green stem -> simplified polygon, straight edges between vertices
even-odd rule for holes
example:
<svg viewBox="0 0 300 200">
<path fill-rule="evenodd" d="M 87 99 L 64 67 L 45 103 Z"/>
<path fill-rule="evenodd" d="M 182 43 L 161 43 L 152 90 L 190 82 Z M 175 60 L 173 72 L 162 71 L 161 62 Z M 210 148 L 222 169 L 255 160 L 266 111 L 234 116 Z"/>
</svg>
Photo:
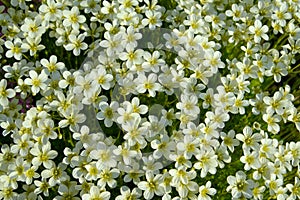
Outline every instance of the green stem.
<svg viewBox="0 0 300 200">
<path fill-rule="evenodd" d="M 265 88 L 266 90 L 275 83 L 274 82 L 272 79 L 271 81 Z M 272 76 L 272 78 L 273 78 L 273 77 Z"/>
<path fill-rule="evenodd" d="M 69 132 L 69 136 L 70 138 L 69 139 L 69 143 L 73 146 L 71 147 L 75 147 L 72 137 L 71 131 L 67 131 Z"/>
<path fill-rule="evenodd" d="M 275 44 L 274 46 L 275 50 L 279 44 L 284 40 L 288 38 L 287 37 L 286 34 L 282 34 L 284 35 L 281 35 Z"/>
<path fill-rule="evenodd" d="M 291 72 L 292 72 L 299 67 L 300 67 L 300 63 L 292 69 L 291 68 Z"/>
<path fill-rule="evenodd" d="M 24 54 L 21 55 L 23 56 L 29 61 L 31 61 L 28 56 L 27 56 Z"/>
<path fill-rule="evenodd" d="M 299 71 L 291 72 L 289 73 L 291 74 L 295 74 L 300 73 L 300 69 Z"/>
</svg>

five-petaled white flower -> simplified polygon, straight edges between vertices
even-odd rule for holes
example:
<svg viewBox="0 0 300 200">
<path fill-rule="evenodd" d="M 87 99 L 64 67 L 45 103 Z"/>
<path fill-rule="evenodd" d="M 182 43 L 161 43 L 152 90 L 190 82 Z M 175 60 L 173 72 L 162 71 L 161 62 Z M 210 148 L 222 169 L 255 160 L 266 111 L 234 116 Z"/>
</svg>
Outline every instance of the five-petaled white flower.
<svg viewBox="0 0 300 200">
<path fill-rule="evenodd" d="M 7 106 L 9 104 L 9 100 L 8 100 L 9 98 L 13 98 L 16 94 L 15 90 L 10 88 L 11 89 L 7 89 L 7 83 L 6 79 L 2 79 L 0 82 L 0 105 L 5 106 Z"/>
<path fill-rule="evenodd" d="M 39 75 L 35 70 L 30 70 L 29 73 L 30 78 L 26 78 L 24 82 L 26 85 L 30 85 L 31 86 L 31 90 L 33 94 L 34 95 L 35 95 L 41 90 L 45 90 L 47 86 L 47 84 L 48 76 L 44 70 L 43 69 Z"/>
<path fill-rule="evenodd" d="M 226 191 L 231 192 L 233 198 L 239 198 L 243 196 L 243 197 L 247 198 L 251 198 L 253 195 L 251 188 L 252 189 L 254 185 L 253 179 L 252 181 L 251 179 L 247 180 L 246 174 L 242 171 L 238 171 L 236 174 L 236 176 L 229 176 L 227 177 L 227 181 L 230 185 L 227 187 Z"/>
<path fill-rule="evenodd" d="M 159 174 L 155 176 L 154 175 L 151 171 L 147 171 L 146 174 L 146 181 L 142 181 L 139 183 L 138 184 L 138 188 L 141 188 L 139 189 L 144 190 L 144 194 L 143 195 L 145 199 L 152 199 L 154 196 L 154 194 L 160 196 L 162 196 L 164 192 L 163 189 L 161 182 L 162 182 L 162 175 Z"/>
<path fill-rule="evenodd" d="M 255 43 L 260 43 L 262 37 L 265 40 L 269 40 L 269 36 L 265 33 L 267 33 L 269 29 L 267 25 L 262 25 L 262 22 L 259 20 L 255 20 L 254 25 L 255 26 L 250 26 L 249 29 L 250 33 L 253 34 L 254 34 L 254 39 Z"/>
</svg>

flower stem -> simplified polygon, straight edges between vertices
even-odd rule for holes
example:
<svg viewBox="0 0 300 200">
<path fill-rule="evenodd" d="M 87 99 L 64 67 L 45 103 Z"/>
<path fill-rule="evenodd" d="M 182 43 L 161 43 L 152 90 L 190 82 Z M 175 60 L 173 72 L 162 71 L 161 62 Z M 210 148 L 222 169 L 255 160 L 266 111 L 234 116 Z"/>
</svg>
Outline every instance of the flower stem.
<svg viewBox="0 0 300 200">
<path fill-rule="evenodd" d="M 299 66 L 300 68 L 300 63 L 292 69 L 291 68 L 291 72 L 295 72 L 293 71 L 298 68 Z"/>
<path fill-rule="evenodd" d="M 285 41 L 287 39 L 286 34 L 282 34 L 284 35 L 281 35 L 277 41 L 274 46 L 275 50 L 277 47 L 278 45 L 279 47 L 279 43 L 280 45 L 283 40 Z"/>
<path fill-rule="evenodd" d="M 23 56 L 29 61 L 31 61 L 28 56 L 27 56 L 24 54 L 21 55 Z"/>
</svg>

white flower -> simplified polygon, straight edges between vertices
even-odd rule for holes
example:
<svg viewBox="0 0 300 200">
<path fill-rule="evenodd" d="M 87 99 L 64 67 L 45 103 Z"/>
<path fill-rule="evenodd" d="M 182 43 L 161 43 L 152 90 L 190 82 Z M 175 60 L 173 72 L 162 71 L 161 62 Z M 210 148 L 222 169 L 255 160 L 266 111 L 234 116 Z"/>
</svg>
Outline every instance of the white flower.
<svg viewBox="0 0 300 200">
<path fill-rule="evenodd" d="M 115 179 L 119 176 L 120 172 L 119 170 L 115 168 L 110 170 L 107 168 L 106 168 L 102 170 L 101 171 L 99 175 L 99 179 L 100 178 L 97 183 L 97 185 L 101 187 L 101 188 L 105 188 L 106 184 L 111 188 L 115 188 L 117 185 L 117 181 Z"/>
<path fill-rule="evenodd" d="M 290 155 L 291 153 L 292 158 L 292 162 L 290 163 L 294 166 L 298 166 L 299 168 L 300 154 L 300 142 L 291 142 L 288 144 L 288 148 Z"/>
<path fill-rule="evenodd" d="M 62 7 L 62 3 L 61 2 L 57 2 L 53 0 L 47 0 L 47 2 L 42 4 L 39 8 L 39 11 L 44 14 L 44 19 L 48 21 L 55 21 L 60 18 L 62 17 L 62 13 L 60 9 Z"/>
<path fill-rule="evenodd" d="M 111 127 L 116 116 L 116 112 L 118 108 L 119 107 L 118 102 L 114 101 L 109 105 L 108 103 L 104 102 L 100 102 L 99 107 L 101 111 L 97 113 L 97 116 L 96 116 L 98 120 L 103 120 L 104 118 L 104 123 L 106 127 Z"/>
<path fill-rule="evenodd" d="M 211 70 L 212 73 L 217 73 L 219 67 L 220 68 L 224 68 L 225 66 L 225 65 L 221 60 L 221 56 L 223 55 L 220 53 L 222 52 L 209 50 L 205 52 L 205 60 L 203 61 L 203 65 L 207 67 Z"/>
<path fill-rule="evenodd" d="M 44 144 L 41 146 L 36 143 L 34 147 L 30 150 L 30 153 L 35 156 L 32 161 L 32 164 L 35 166 L 40 166 L 42 163 L 45 168 L 50 169 L 54 164 L 54 162 L 52 161 L 58 154 L 55 150 L 51 150 L 51 146 L 50 142 L 46 142 L 48 143 Z"/>
<path fill-rule="evenodd" d="M 33 20 L 29 18 L 25 18 L 24 23 L 21 27 L 21 30 L 27 35 L 31 38 L 41 37 L 44 32 L 46 31 L 45 27 L 41 25 L 42 23 L 42 18 L 39 14 L 38 16 L 36 16 L 34 20 Z"/>
<path fill-rule="evenodd" d="M 291 193 L 290 196 L 286 199 L 291 200 L 296 200 L 298 198 L 299 200 L 300 196 L 300 182 L 298 177 L 295 177 L 295 180 L 294 184 L 287 184 L 286 187 Z"/>
<path fill-rule="evenodd" d="M 75 79 L 75 83 L 76 83 L 74 88 L 73 91 L 76 94 L 81 94 L 83 91 L 83 93 L 85 97 L 89 97 L 92 96 L 93 92 L 98 90 L 100 87 L 98 83 L 92 82 L 93 80 L 93 74 L 89 74 L 84 76 L 80 75 L 76 76 Z"/>
<path fill-rule="evenodd" d="M 153 156 L 156 160 L 157 159 L 161 158 L 163 156 L 167 159 L 168 159 L 171 152 L 174 148 L 175 144 L 174 142 L 170 140 L 170 137 L 166 134 L 161 134 L 160 137 L 160 139 L 156 139 L 151 141 L 151 147 L 154 149 Z"/>
<path fill-rule="evenodd" d="M 224 108 L 230 106 L 232 106 L 234 104 L 235 98 L 234 94 L 231 92 L 227 92 L 225 91 L 225 87 L 223 86 L 218 86 L 217 89 L 218 93 L 216 94 L 214 94 L 213 98 L 217 101 L 215 102 L 217 106 Z"/>
<path fill-rule="evenodd" d="M 177 108 L 190 115 L 196 116 L 197 115 L 200 113 L 200 109 L 197 104 L 198 102 L 198 98 L 194 95 L 189 95 L 182 94 L 181 97 L 181 102 L 177 103 L 176 106 Z"/>
<path fill-rule="evenodd" d="M 260 43 L 262 37 L 264 40 L 268 40 L 269 38 L 269 36 L 265 33 L 267 33 L 269 28 L 268 27 L 267 25 L 262 25 L 262 22 L 259 20 L 255 20 L 254 25 L 249 27 L 249 31 L 253 34 L 254 34 L 254 39 L 255 43 Z"/>
<path fill-rule="evenodd" d="M 270 194 L 271 195 L 275 194 L 279 188 L 279 187 L 283 185 L 283 179 L 279 178 L 276 178 L 278 177 L 274 174 L 271 174 L 271 176 L 269 180 L 266 180 L 265 185 L 266 183 L 267 188 L 269 188 Z"/>
<path fill-rule="evenodd" d="M 286 149 L 283 145 L 279 145 L 278 148 L 278 150 L 274 153 L 275 150 L 272 150 L 273 149 L 272 147 L 270 152 L 273 151 L 273 153 L 275 157 L 275 162 L 277 162 L 282 166 L 283 166 L 290 171 L 292 170 L 292 166 L 290 160 L 291 162 L 292 155 L 288 153 L 288 149 Z"/>
<path fill-rule="evenodd" d="M 39 90 L 45 90 L 47 86 L 46 81 L 47 83 L 48 77 L 48 76 L 43 69 L 39 76 L 36 71 L 32 70 L 28 72 L 30 73 L 29 74 L 30 78 L 26 78 L 24 81 L 25 84 L 31 86 L 31 90 L 33 94 L 34 95 L 35 95 L 41 91 Z"/>
<path fill-rule="evenodd" d="M 165 46 L 169 49 L 175 48 L 173 49 L 177 52 L 179 52 L 181 48 L 182 47 L 180 47 L 177 35 L 173 32 L 169 33 L 171 34 L 167 33 L 164 33 L 163 36 L 166 41 Z"/>
<path fill-rule="evenodd" d="M 126 186 L 122 186 L 120 189 L 121 195 L 117 196 L 116 199 L 117 200 L 122 200 L 135 199 L 139 199 L 137 198 L 141 197 L 142 193 L 140 189 L 138 188 L 133 188 L 131 192 L 130 190 L 131 189 Z"/>
<path fill-rule="evenodd" d="M 103 169 L 111 167 L 115 167 L 117 164 L 116 157 L 113 153 L 113 152 L 116 147 L 113 145 L 114 146 L 109 146 L 102 142 L 98 142 L 96 145 L 96 149 L 91 151 L 89 155 L 89 157 L 97 161 L 96 165 L 98 169 L 102 170 Z"/>
<path fill-rule="evenodd" d="M 289 6 L 287 2 L 283 2 L 281 3 L 280 3 L 278 7 L 276 6 L 273 10 L 272 8 L 273 12 L 273 15 L 272 13 L 271 18 L 277 22 L 281 27 L 285 27 L 286 25 L 286 20 L 288 20 L 292 18 L 292 16 L 289 10 L 288 11 L 289 7 Z"/>
<path fill-rule="evenodd" d="M 258 152 L 254 151 L 250 152 L 249 150 L 244 150 L 244 154 L 240 159 L 241 162 L 245 164 L 244 167 L 245 170 L 256 169 L 258 169 L 259 168 L 261 164 L 260 165 L 259 159 Z"/>
<path fill-rule="evenodd" d="M 216 189 L 215 189 L 211 187 L 211 183 L 209 180 L 206 184 L 199 187 L 199 191 L 198 200 L 211 200 L 211 196 L 214 196 L 216 193 L 217 192 Z"/>
<path fill-rule="evenodd" d="M 8 50 L 6 52 L 5 56 L 8 58 L 14 57 L 17 60 L 21 60 L 22 56 L 22 52 L 24 52 L 24 49 L 21 48 L 22 43 L 21 39 L 17 38 L 13 42 L 9 40 L 5 41 L 5 43 L 4 43 L 6 48 L 8 48 Z"/>
<path fill-rule="evenodd" d="M 255 183 L 253 190 L 252 188 L 253 194 L 253 196 L 254 200 L 262 200 L 263 198 L 263 194 L 266 188 L 264 187 L 266 186 L 261 186 L 257 183 Z"/>
<path fill-rule="evenodd" d="M 171 174 L 172 180 L 170 184 L 173 186 L 175 186 L 179 184 L 179 183 L 188 184 L 189 180 L 189 178 L 190 174 L 194 172 L 195 171 L 190 171 L 188 172 L 186 167 L 180 167 L 177 169 L 170 169 L 169 172 L 170 176 Z"/>
<path fill-rule="evenodd" d="M 188 181 L 187 184 L 180 182 L 176 185 L 173 186 L 175 186 L 178 193 L 181 198 L 186 199 L 184 198 L 192 199 L 196 199 L 197 197 L 198 196 L 194 195 L 198 190 L 199 192 L 199 187 L 197 183 L 193 181 L 190 181 L 195 178 L 196 178 L 197 174 L 195 170 L 192 170 L 187 173 L 187 177 Z"/>
<path fill-rule="evenodd" d="M 158 174 L 160 169 L 164 168 L 163 167 L 162 163 L 153 158 L 154 157 L 150 154 L 149 156 L 144 156 L 142 157 L 143 165 L 142 169 L 145 171 L 150 171 L 154 174 Z"/>
<path fill-rule="evenodd" d="M 126 48 L 127 46 L 130 47 L 134 48 L 137 47 L 138 43 L 137 40 L 138 40 L 142 38 L 142 34 L 135 31 L 133 26 L 129 26 L 123 36 L 125 40 L 122 41 L 122 45 Z"/>
<path fill-rule="evenodd" d="M 85 16 L 80 14 L 78 7 L 74 6 L 71 10 L 64 10 L 63 12 L 63 16 L 66 18 L 63 21 L 63 25 L 66 27 L 72 26 L 73 29 L 78 30 L 80 26 L 80 24 L 84 23 L 86 20 Z"/>
<path fill-rule="evenodd" d="M 161 66 L 165 64 L 165 61 L 163 59 L 159 59 L 160 55 L 161 54 L 157 51 L 154 51 L 152 54 L 152 56 L 149 52 L 145 52 L 143 56 L 145 60 L 146 61 L 142 63 L 142 65 L 146 72 L 149 72 L 150 70 L 155 73 L 158 73 Z"/>
<path fill-rule="evenodd" d="M 208 78 L 212 76 L 213 74 L 211 70 L 203 65 L 198 65 L 194 70 L 195 73 L 190 76 L 192 77 L 196 77 L 194 78 L 200 79 L 206 86 L 208 83 Z"/>
<path fill-rule="evenodd" d="M 121 4 L 119 9 L 122 10 L 128 10 L 130 11 L 133 7 L 138 6 L 138 1 L 136 0 L 119 0 L 117 1 Z"/>
<path fill-rule="evenodd" d="M 169 156 L 169 159 L 173 161 L 175 161 L 175 166 L 176 168 L 185 167 L 191 168 L 192 166 L 192 162 L 184 156 L 183 152 L 176 152 L 175 154 L 171 153 Z"/>
<path fill-rule="evenodd" d="M 236 98 L 235 99 L 234 103 L 232 107 L 231 112 L 235 114 L 240 113 L 238 114 L 244 115 L 245 113 L 245 106 L 246 108 L 249 104 L 248 100 L 244 100 L 244 95 L 242 94 L 238 94 Z"/>
<path fill-rule="evenodd" d="M 49 59 L 49 62 L 48 60 L 43 58 L 44 59 L 40 59 L 42 60 L 40 61 L 43 66 L 49 71 L 47 72 L 51 72 L 52 73 L 57 71 L 58 70 L 63 70 L 65 68 L 65 64 L 62 62 L 57 62 L 57 57 L 55 55 L 51 55 Z"/>
<path fill-rule="evenodd" d="M 98 199 L 105 200 L 109 200 L 111 195 L 110 192 L 106 191 L 104 191 L 100 190 L 100 188 L 96 186 L 92 186 L 90 189 L 90 190 L 89 194 L 85 194 L 82 196 L 82 200 L 91 200 Z"/>
<path fill-rule="evenodd" d="M 75 106 L 75 105 L 72 104 L 66 111 L 62 111 L 61 113 L 65 119 L 61 120 L 58 125 L 62 128 L 69 126 L 70 130 L 78 131 L 79 129 L 79 124 L 84 122 L 86 120 L 86 116 L 79 111 Z"/>
<path fill-rule="evenodd" d="M 95 83 L 100 85 L 103 89 L 108 90 L 111 88 L 112 83 L 111 83 L 113 79 L 113 75 L 112 75 L 108 73 L 107 72 L 104 67 L 100 66 L 102 67 L 97 68 L 97 70 L 96 70 L 94 79 L 96 79 L 92 82 L 96 82 Z"/>
<path fill-rule="evenodd" d="M 276 134 L 280 131 L 280 127 L 278 123 L 279 121 L 280 123 L 281 119 L 279 115 L 275 114 L 274 113 L 274 112 L 269 111 L 271 112 L 268 112 L 264 114 L 263 115 L 263 119 L 268 125 L 268 131 L 274 134 Z"/>
<path fill-rule="evenodd" d="M 39 43 L 41 42 L 41 37 L 37 37 L 33 38 L 30 37 L 26 37 L 26 41 L 23 41 L 21 47 L 22 50 L 23 48 L 25 52 L 26 51 L 30 50 L 30 56 L 34 56 L 37 52 L 38 51 L 45 49 L 45 46 Z"/>
<path fill-rule="evenodd" d="M 26 169 L 25 174 L 26 179 L 25 181 L 27 185 L 30 185 L 32 183 L 33 179 L 39 178 L 40 177 L 39 173 L 36 172 L 39 167 L 34 165 L 30 167 L 31 168 Z"/>
<path fill-rule="evenodd" d="M 7 83 L 6 79 L 2 79 L 0 82 L 0 105 L 5 106 L 6 106 L 10 103 L 9 102 L 8 98 L 13 98 L 16 94 L 16 92 L 12 89 L 6 89 L 7 85 Z"/>
<path fill-rule="evenodd" d="M 29 148 L 30 149 L 33 145 L 34 143 L 30 140 L 30 136 L 27 134 L 25 134 L 20 137 L 21 138 L 16 138 L 15 141 L 16 144 L 11 147 L 11 151 L 16 154 L 18 154 L 18 152 L 21 156 L 25 156 L 28 155 Z"/>
<path fill-rule="evenodd" d="M 10 171 L 9 177 L 15 179 L 16 181 L 20 181 L 25 182 L 26 180 L 25 171 L 30 168 L 30 164 L 25 162 L 24 163 L 24 159 L 20 157 L 18 157 L 14 163 L 8 166 L 11 172 Z"/>
<path fill-rule="evenodd" d="M 259 115 L 261 113 L 265 113 L 266 106 L 263 100 L 264 94 L 260 93 L 255 95 L 255 99 L 250 99 L 249 102 L 252 107 L 253 105 L 252 109 L 252 113 L 255 115 Z"/>
<path fill-rule="evenodd" d="M 157 135 L 163 133 L 165 129 L 164 129 L 166 126 L 166 120 L 164 118 L 160 118 L 160 120 L 157 116 L 153 115 L 149 115 L 149 122 L 147 121 L 142 124 L 143 127 L 147 128 L 146 138 L 148 139 L 153 138 Z"/>
<path fill-rule="evenodd" d="M 68 176 L 66 172 L 64 171 L 66 168 L 68 166 L 63 163 L 59 163 L 58 166 L 54 165 L 51 169 L 46 169 L 42 171 L 41 176 L 46 179 L 51 178 L 48 180 L 49 184 L 51 187 L 57 185 L 55 184 L 60 184 L 64 181 L 67 180 Z"/>
<path fill-rule="evenodd" d="M 188 96 L 194 96 L 198 97 L 200 93 L 204 88 L 205 90 L 205 85 L 201 84 L 203 83 L 198 83 L 197 79 L 193 77 L 191 77 L 184 80 L 184 81 L 179 84 L 182 89 L 183 89 L 183 93 L 187 95 Z"/>
<path fill-rule="evenodd" d="M 184 141 L 180 142 L 178 142 L 176 146 L 179 151 L 184 152 L 184 156 L 188 159 L 192 159 L 190 158 L 194 155 L 195 156 L 199 154 L 200 153 L 199 146 L 199 141 L 194 138 L 193 136 L 189 135 L 185 135 L 184 137 Z"/>
<path fill-rule="evenodd" d="M 228 149 L 232 152 L 234 151 L 234 147 L 239 145 L 239 141 L 236 139 L 235 138 L 235 132 L 234 130 L 230 130 L 227 134 L 223 132 L 220 133 L 222 134 L 220 134 L 223 141 L 222 141 L 221 145 L 225 145 L 224 146 L 228 147 Z"/>
<path fill-rule="evenodd" d="M 205 122 L 206 124 L 210 123 L 214 123 L 212 124 L 215 125 L 219 128 L 223 128 L 225 127 L 225 123 L 223 122 L 227 122 L 230 118 L 229 114 L 224 111 L 223 109 L 218 108 L 216 109 L 215 109 L 214 113 L 209 111 L 207 113 L 206 111 L 205 117 L 206 115 Z"/>
<path fill-rule="evenodd" d="M 130 165 L 132 161 L 132 159 L 136 157 L 138 154 L 137 155 L 137 151 L 133 150 L 130 150 L 130 146 L 125 144 L 128 144 L 126 143 L 125 142 L 123 146 L 119 145 L 118 148 L 114 149 L 113 153 L 118 156 L 120 156 L 125 165 Z"/>
<path fill-rule="evenodd" d="M 60 80 L 58 84 L 59 84 L 59 87 L 63 89 L 70 85 L 70 86 L 74 86 L 75 84 L 75 79 L 74 75 L 70 72 L 68 71 L 64 71 L 62 74 L 62 75 L 64 79 Z"/>
<path fill-rule="evenodd" d="M 272 76 L 273 75 L 275 82 L 279 83 L 281 80 L 281 76 L 287 76 L 288 74 L 288 66 L 285 66 L 287 65 L 281 62 L 277 63 L 279 64 L 273 64 L 271 68 L 272 69 L 266 70 L 265 74 L 268 76 Z"/>
<path fill-rule="evenodd" d="M 123 129 L 128 122 L 132 122 L 138 119 L 140 122 L 140 116 L 139 114 L 134 112 L 133 109 L 129 102 L 127 105 L 126 100 L 123 104 L 123 107 L 121 107 L 117 108 L 117 113 L 118 111 L 119 117 L 117 118 L 117 122 L 122 125 Z"/>
<path fill-rule="evenodd" d="M 163 188 L 161 184 L 162 180 L 162 175 L 159 174 L 155 176 L 153 174 L 151 171 L 147 171 L 146 174 L 146 181 L 142 181 L 139 183 L 138 184 L 138 188 L 145 191 L 144 192 L 143 195 L 145 199 L 151 199 L 154 197 L 154 193 L 155 194 L 159 196 L 162 196 L 164 192 Z"/>
<path fill-rule="evenodd" d="M 80 200 L 80 198 L 75 196 L 77 195 L 79 191 L 78 188 L 79 188 L 75 181 L 67 181 L 63 183 L 65 184 L 60 184 L 58 188 L 58 193 L 62 196 L 57 196 L 53 199 L 56 200 L 64 200 L 68 198 L 69 198 L 73 200 Z M 85 193 L 88 193 L 84 189 L 85 186 L 87 185 L 86 182 L 84 182 L 80 185 L 83 189 L 82 188 L 80 192 Z"/>
<path fill-rule="evenodd" d="M 68 38 L 71 43 L 67 44 L 66 46 L 65 44 L 65 49 L 69 51 L 73 50 L 73 54 L 76 56 L 80 55 L 81 50 L 85 50 L 89 47 L 88 46 L 85 42 L 83 42 L 85 38 L 85 34 L 79 34 L 78 36 L 71 34 L 70 34 Z"/>
<path fill-rule="evenodd" d="M 1 38 L 0 39 L 0 59 L 2 59 L 3 49 L 4 40 Z M 0 7 L 0 11 L 1 13 L 1 9 Z"/>
<path fill-rule="evenodd" d="M 14 192 L 14 188 L 11 186 L 6 186 L 1 184 L 0 187 L 0 198 L 3 199 L 7 200 L 11 199 L 15 199 L 18 198 L 18 193 Z"/>
<path fill-rule="evenodd" d="M 217 159 L 218 157 L 213 150 L 207 150 L 200 149 L 199 155 L 198 153 L 196 156 L 196 157 L 198 161 L 194 164 L 194 168 L 197 169 L 201 170 L 201 178 L 204 178 L 207 174 L 207 172 L 212 173 L 210 174 L 215 174 L 217 170 L 216 169 L 216 168 L 218 165 Z"/>
<path fill-rule="evenodd" d="M 26 1 L 10 0 L 12 1 L 10 1 L 13 6 L 15 7 L 19 7 L 24 10 L 29 8 L 28 7 L 26 4 Z"/>
<path fill-rule="evenodd" d="M 148 111 L 148 107 L 145 105 L 140 105 L 140 99 L 138 97 L 134 97 L 131 102 L 131 104 L 133 112 L 141 114 L 146 114 Z"/>
<path fill-rule="evenodd" d="M 174 119 L 176 118 L 174 113 L 174 109 L 172 108 L 169 110 L 168 111 L 163 109 L 162 112 L 162 119 L 163 117 L 166 121 L 166 124 L 170 126 L 172 125 Z"/>
<path fill-rule="evenodd" d="M 142 63 L 143 62 L 143 58 L 142 56 L 144 55 L 144 51 L 141 49 L 134 50 L 134 47 L 128 46 L 126 46 L 126 51 L 128 52 L 124 52 L 120 53 L 119 58 L 124 61 L 126 61 L 126 66 L 129 68 L 133 68 L 130 66 L 134 65 L 138 65 Z"/>
<path fill-rule="evenodd" d="M 294 124 L 295 122 L 295 125 L 298 131 L 299 130 L 300 132 L 300 112 L 298 112 L 296 108 L 292 108 L 291 110 L 290 108 L 290 116 L 288 116 L 288 120 L 293 122 Z"/>
<path fill-rule="evenodd" d="M 104 35 L 105 40 L 102 40 L 99 45 L 102 47 L 107 49 L 107 53 L 109 57 L 109 55 L 114 55 L 115 52 L 121 52 L 123 48 L 122 41 L 122 35 L 120 34 L 112 35 L 108 32 L 105 32 Z"/>
<path fill-rule="evenodd" d="M 158 92 L 161 88 L 161 85 L 155 81 L 157 81 L 157 75 L 153 73 L 152 73 L 147 77 L 143 74 L 139 74 L 137 78 L 137 79 L 133 80 L 135 81 L 137 86 L 136 88 L 137 92 L 142 93 L 146 93 L 144 92 L 148 91 L 150 96 L 153 97 L 155 97 L 156 93 L 157 90 Z"/>
<path fill-rule="evenodd" d="M 246 14 L 245 10 L 244 12 L 244 7 L 242 5 L 232 4 L 231 6 L 231 10 L 226 10 L 225 14 L 227 15 L 225 16 L 232 17 L 233 17 L 234 22 L 235 21 L 238 21 L 244 18 L 245 18 Z"/>
<path fill-rule="evenodd" d="M 217 130 L 217 125 L 215 123 L 207 122 L 206 120 L 205 124 L 203 123 L 202 123 L 199 125 L 201 129 L 199 130 L 203 131 L 201 132 L 205 134 L 205 136 L 210 136 L 207 138 L 219 138 L 219 132 Z"/>
<path fill-rule="evenodd" d="M 96 163 L 95 161 L 91 161 L 93 162 L 89 162 L 89 164 L 87 164 L 83 167 L 85 168 L 87 172 L 84 177 L 87 181 L 95 181 L 99 179 L 99 176 L 100 170 L 97 168 Z"/>
<path fill-rule="evenodd" d="M 189 27 L 189 30 L 195 33 L 196 34 L 197 34 L 202 31 L 203 31 L 203 29 L 207 28 L 204 23 L 204 19 L 203 19 L 198 15 L 193 13 L 193 14 L 188 15 L 187 20 L 184 20 L 183 23 L 184 25 Z"/>
<path fill-rule="evenodd" d="M 81 6 L 85 8 L 84 11 L 86 13 L 96 13 L 101 10 L 100 1 L 101 0 L 85 0 L 81 2 L 80 1 L 80 6 Z"/>
<path fill-rule="evenodd" d="M 243 142 L 242 148 L 244 149 L 248 149 L 250 148 L 254 150 L 259 150 L 260 147 L 258 142 L 262 139 L 262 135 L 258 133 L 251 134 L 253 133 L 251 127 L 247 126 L 243 128 L 243 134 L 237 134 L 236 137 L 239 140 Z"/>
<path fill-rule="evenodd" d="M 161 16 L 161 14 L 162 13 L 149 10 L 146 10 L 145 14 L 147 18 L 142 20 L 142 24 L 145 26 L 149 25 L 149 29 L 152 30 L 153 30 L 157 27 L 160 27 L 162 25 L 162 21 L 160 20 Z"/>
<path fill-rule="evenodd" d="M 251 179 L 249 180 L 245 179 L 247 178 L 245 173 L 242 171 L 238 171 L 236 174 L 236 176 L 229 176 L 227 177 L 227 181 L 230 185 L 227 187 L 226 191 L 231 192 L 233 198 L 239 198 L 242 196 L 246 198 L 251 198 L 253 195 L 251 188 L 252 189 L 254 185 L 254 183 Z"/>
<path fill-rule="evenodd" d="M 203 100 L 204 100 L 202 104 L 202 106 L 205 110 L 206 109 L 210 106 L 214 106 L 215 101 L 214 98 L 214 92 L 212 88 L 208 88 L 206 92 L 207 93 L 202 93 L 198 96 Z"/>
<path fill-rule="evenodd" d="M 274 160 L 274 152 L 278 151 L 277 148 L 278 144 L 278 140 L 274 139 L 264 138 L 261 140 L 260 153 L 261 153 L 265 154 L 269 159 Z"/>
</svg>

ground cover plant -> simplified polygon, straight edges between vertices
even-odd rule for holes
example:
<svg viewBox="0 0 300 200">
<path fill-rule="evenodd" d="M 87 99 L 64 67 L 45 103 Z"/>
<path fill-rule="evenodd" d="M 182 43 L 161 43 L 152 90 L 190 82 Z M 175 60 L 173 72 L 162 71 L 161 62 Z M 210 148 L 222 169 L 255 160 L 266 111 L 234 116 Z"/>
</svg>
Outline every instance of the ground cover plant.
<svg viewBox="0 0 300 200">
<path fill-rule="evenodd" d="M 296 0 L 253 0 L 245 1 L 225 0 L 110 0 L 5 0 L 0 2 L 0 131 L 0 199 L 75 199 L 93 200 L 98 199 L 154 199 L 173 200 L 196 199 L 200 200 L 219 199 L 282 199 L 294 200 L 300 198 L 300 98 L 299 63 L 300 40 L 300 2 Z"/>
</svg>

